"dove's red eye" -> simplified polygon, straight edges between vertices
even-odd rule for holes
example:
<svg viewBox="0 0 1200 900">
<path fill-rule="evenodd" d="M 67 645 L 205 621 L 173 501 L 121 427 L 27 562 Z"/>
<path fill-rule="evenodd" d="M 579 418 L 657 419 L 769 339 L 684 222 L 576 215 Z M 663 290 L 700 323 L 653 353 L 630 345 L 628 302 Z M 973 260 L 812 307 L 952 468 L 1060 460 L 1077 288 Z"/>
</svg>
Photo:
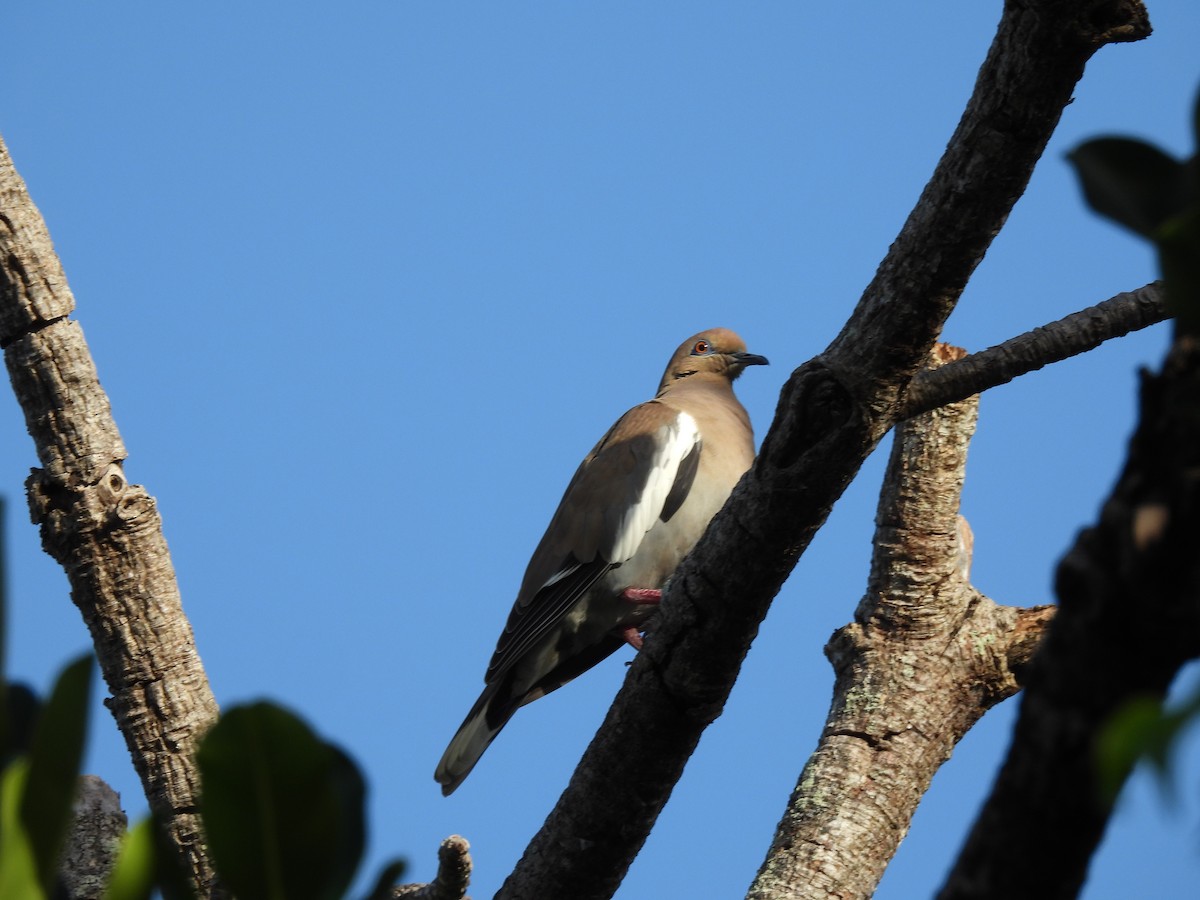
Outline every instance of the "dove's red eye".
<svg viewBox="0 0 1200 900">
<path fill-rule="evenodd" d="M 704 354 L 709 352 L 710 346 L 708 342 L 704 340 L 698 340 L 694 346 L 693 350 L 693 354 Z"/>
</svg>

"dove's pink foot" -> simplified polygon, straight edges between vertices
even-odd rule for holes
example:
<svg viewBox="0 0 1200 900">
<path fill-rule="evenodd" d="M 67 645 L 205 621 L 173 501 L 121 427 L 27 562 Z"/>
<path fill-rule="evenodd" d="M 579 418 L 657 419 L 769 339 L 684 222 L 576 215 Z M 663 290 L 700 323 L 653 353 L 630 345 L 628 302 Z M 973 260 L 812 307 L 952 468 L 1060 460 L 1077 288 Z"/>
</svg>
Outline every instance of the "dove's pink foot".
<svg viewBox="0 0 1200 900">
<path fill-rule="evenodd" d="M 630 587 L 622 591 L 621 598 L 631 603 L 639 605 L 653 605 L 661 602 L 662 593 L 660 589 L 634 588 Z M 640 651 L 644 643 L 638 627 L 630 625 L 617 630 L 622 639 L 636 650 Z"/>
<path fill-rule="evenodd" d="M 647 605 L 661 602 L 662 593 L 660 589 L 653 589 L 631 588 L 633 587 L 624 590 L 620 596 L 624 599 L 635 604 L 643 604 Z"/>
<path fill-rule="evenodd" d="M 623 640 L 637 651 L 641 651 L 643 644 L 643 639 L 637 627 L 635 626 L 627 626 L 618 630 Z"/>
</svg>

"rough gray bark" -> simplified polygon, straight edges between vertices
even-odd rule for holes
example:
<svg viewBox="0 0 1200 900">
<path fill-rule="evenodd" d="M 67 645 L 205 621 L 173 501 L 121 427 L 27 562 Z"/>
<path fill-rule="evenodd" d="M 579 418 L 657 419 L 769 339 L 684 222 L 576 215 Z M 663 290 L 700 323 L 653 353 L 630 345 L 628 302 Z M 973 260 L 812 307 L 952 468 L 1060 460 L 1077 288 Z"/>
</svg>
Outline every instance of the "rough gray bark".
<svg viewBox="0 0 1200 900">
<path fill-rule="evenodd" d="M 194 881 L 206 894 L 214 883 L 196 813 L 199 779 L 194 760 L 195 744 L 217 715 L 217 707 L 196 650 L 190 625 L 183 612 L 174 573 L 155 503 L 143 487 L 127 483 L 122 466 L 127 454 L 78 323 L 69 318 L 75 303 L 44 223 L 0 141 L 0 341 L 13 387 L 41 464 L 27 480 L 31 516 L 40 528 L 44 549 L 63 566 L 71 587 L 71 595 L 89 628 L 102 672 L 112 696 L 108 704 L 126 741 L 152 811 L 160 818 Z"/>
<path fill-rule="evenodd" d="M 1024 609 L 997 605 L 969 584 L 971 532 L 958 513 L 969 442 L 976 426 L 977 396 L 908 420 L 897 427 L 879 504 L 870 578 L 853 623 L 837 631 L 826 649 L 837 674 L 832 705 L 817 749 L 803 770 L 765 861 L 747 896 L 753 900 L 788 898 L 863 898 L 871 896 L 909 826 L 912 815 L 939 767 L 949 758 L 954 746 L 989 708 L 1017 691 L 1019 676 L 1053 611 L 1049 606 Z M 938 364 L 963 357 L 964 352 L 938 344 L 933 357 Z"/>
<path fill-rule="evenodd" d="M 618 696 L 560 800 L 497 896 L 505 898 L 570 897 L 580 900 L 611 897 L 648 834 L 705 727 L 718 716 L 772 598 L 858 468 L 894 422 L 907 384 L 922 364 L 967 281 L 1024 188 L 1090 56 L 1106 42 L 1143 38 L 1150 30 L 1144 8 L 1137 2 L 1013 2 L 1008 3 L 964 116 L 924 193 L 842 332 L 825 352 L 796 371 L 784 387 L 776 415 L 757 461 L 670 584 L 656 628 L 633 663 Z"/>
<path fill-rule="evenodd" d="M 71 825 L 59 868 L 59 891 L 55 900 L 101 900 L 108 875 L 116 859 L 121 839 L 126 831 L 127 817 L 121 808 L 119 795 L 101 779 L 92 775 L 84 775 L 79 778 Z"/>
<path fill-rule="evenodd" d="M 1177 341 L 1160 375 L 1143 377 L 1140 418 L 1125 467 L 1095 526 L 1084 530 L 1060 565 L 1056 581 L 1060 609 L 1032 665 L 1012 744 L 997 780 L 939 897 L 944 900 L 1027 897 L 1074 898 L 1113 810 L 1100 791 L 1095 752 L 1097 737 L 1118 710 L 1134 698 L 1162 699 L 1180 667 L 1200 654 L 1200 485 L 1200 342 L 1187 336 Z"/>
</svg>

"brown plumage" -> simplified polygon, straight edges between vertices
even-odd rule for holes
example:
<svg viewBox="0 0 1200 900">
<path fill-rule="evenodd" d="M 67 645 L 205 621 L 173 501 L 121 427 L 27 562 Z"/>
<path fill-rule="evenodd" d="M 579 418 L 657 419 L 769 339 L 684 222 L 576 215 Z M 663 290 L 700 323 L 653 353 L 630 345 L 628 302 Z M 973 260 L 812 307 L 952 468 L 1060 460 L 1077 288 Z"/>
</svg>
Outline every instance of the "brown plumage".
<svg viewBox="0 0 1200 900">
<path fill-rule="evenodd" d="M 434 773 L 445 795 L 451 793 L 467 775 L 490 743 L 519 707 L 549 693 L 611 654 L 633 635 L 655 608 L 651 603 L 633 603 L 622 595 L 628 589 L 661 589 L 754 459 L 753 434 L 747 413 L 733 394 L 732 383 L 747 366 L 766 364 L 766 358 L 748 353 L 741 338 L 727 329 L 711 329 L 688 338 L 672 356 L 654 399 L 632 408 L 614 424 L 579 466 L 532 558 L 484 679 L 486 687 L 452 740 Z"/>
</svg>

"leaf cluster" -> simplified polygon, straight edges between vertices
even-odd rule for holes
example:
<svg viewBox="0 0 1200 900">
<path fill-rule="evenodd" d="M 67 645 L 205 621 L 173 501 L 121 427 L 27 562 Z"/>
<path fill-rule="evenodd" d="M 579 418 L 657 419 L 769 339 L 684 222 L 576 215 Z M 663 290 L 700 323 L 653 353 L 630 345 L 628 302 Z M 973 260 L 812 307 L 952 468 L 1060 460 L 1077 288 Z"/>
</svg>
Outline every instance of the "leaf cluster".
<svg viewBox="0 0 1200 900">
<path fill-rule="evenodd" d="M 229 709 L 205 736 L 197 753 L 202 782 L 201 814 L 212 858 L 222 886 L 243 900 L 338 900 L 347 895 L 365 850 L 365 782 L 357 764 L 340 748 L 322 739 L 296 715 L 278 705 L 264 701 Z M 39 900 L 60 896 L 59 859 L 73 818 L 72 807 L 85 744 L 93 664 L 90 652 L 64 667 L 46 701 L 24 684 L 9 682 L 4 675 L 4 564 L 3 506 L 0 502 L 0 897 Z M 147 900 L 157 890 L 170 899 L 193 897 L 173 853 L 149 817 L 127 831 L 104 894 L 105 900 Z M 366 900 L 387 898 L 406 867 L 396 859 L 380 870 Z"/>
</svg>

